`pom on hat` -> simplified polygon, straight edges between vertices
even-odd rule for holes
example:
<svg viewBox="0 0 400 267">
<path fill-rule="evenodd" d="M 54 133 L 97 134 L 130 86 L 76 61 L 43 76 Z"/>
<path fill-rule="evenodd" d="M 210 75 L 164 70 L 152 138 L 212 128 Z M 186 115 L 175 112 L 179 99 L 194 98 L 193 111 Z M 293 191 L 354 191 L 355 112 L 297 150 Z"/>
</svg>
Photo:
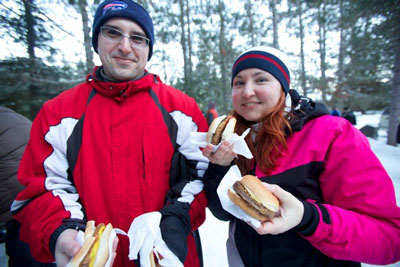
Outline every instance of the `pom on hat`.
<svg viewBox="0 0 400 267">
<path fill-rule="evenodd" d="M 97 52 L 98 36 L 100 31 L 100 27 L 109 19 L 118 17 L 130 19 L 136 23 L 142 28 L 146 35 L 146 37 L 150 39 L 149 46 L 149 54 L 148 59 L 150 59 L 152 55 L 154 40 L 154 32 L 152 20 L 147 11 L 141 6 L 135 2 L 130 0 L 120 1 L 110 0 L 106 0 L 99 5 L 96 11 L 93 22 L 92 33 L 92 44 L 95 51 Z"/>
<path fill-rule="evenodd" d="M 237 74 L 241 71 L 245 69 L 252 68 L 256 68 L 261 69 L 270 73 L 279 80 L 286 95 L 288 94 L 290 87 L 290 71 L 288 67 L 288 61 L 286 55 L 282 52 L 274 48 L 264 46 L 260 46 L 249 49 L 238 56 L 232 68 L 231 88 L 233 84 L 233 80 Z"/>
</svg>

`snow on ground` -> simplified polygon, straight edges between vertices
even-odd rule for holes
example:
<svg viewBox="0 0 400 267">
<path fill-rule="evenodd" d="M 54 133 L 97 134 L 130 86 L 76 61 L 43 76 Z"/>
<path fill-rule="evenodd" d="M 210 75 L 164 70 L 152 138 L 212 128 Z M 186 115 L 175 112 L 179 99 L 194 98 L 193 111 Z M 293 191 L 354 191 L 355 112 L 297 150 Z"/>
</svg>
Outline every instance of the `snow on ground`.
<svg viewBox="0 0 400 267">
<path fill-rule="evenodd" d="M 226 248 L 225 244 L 228 237 L 228 223 L 219 220 L 214 217 L 211 212 L 207 208 L 206 215 L 206 222 L 199 228 L 202 243 L 204 266 L 207 267 L 227 267 L 228 265 L 226 253 Z M 377 140 L 369 138 L 369 141 L 372 149 L 378 157 L 392 179 L 396 193 L 396 199 L 399 206 L 400 204 L 400 146 L 395 147 L 386 145 L 387 133 L 383 130 L 379 130 Z M 378 127 L 381 112 L 371 112 L 371 113 L 364 115 L 356 113 L 357 119 L 357 123 L 356 128 L 361 129 L 364 125 L 369 125 L 374 127 Z M 393 267 L 395 266 L 400 267 L 400 262 L 384 266 Z M 362 264 L 363 267 L 376 267 L 377 265 Z"/>
</svg>

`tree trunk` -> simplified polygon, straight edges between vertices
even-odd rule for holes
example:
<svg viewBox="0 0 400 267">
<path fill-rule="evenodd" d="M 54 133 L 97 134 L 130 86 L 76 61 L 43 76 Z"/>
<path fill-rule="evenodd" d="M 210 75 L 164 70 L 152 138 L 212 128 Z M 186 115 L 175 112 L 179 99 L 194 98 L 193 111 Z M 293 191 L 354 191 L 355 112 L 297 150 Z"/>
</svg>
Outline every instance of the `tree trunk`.
<svg viewBox="0 0 400 267">
<path fill-rule="evenodd" d="M 251 0 L 248 0 L 246 4 L 245 3 L 245 8 L 249 24 L 249 28 L 248 29 L 250 37 L 251 45 L 252 47 L 256 46 L 255 36 L 254 27 L 254 18 L 252 10 L 252 5 Z"/>
<path fill-rule="evenodd" d="M 277 49 L 279 49 L 278 29 L 278 16 L 276 7 L 277 1 L 275 0 L 270 0 L 270 7 L 272 14 L 273 35 L 273 47 Z"/>
<path fill-rule="evenodd" d="M 189 67 L 188 50 L 186 37 L 185 24 L 186 26 L 185 19 L 185 13 L 184 2 L 183 0 L 179 0 L 180 11 L 179 18 L 180 25 L 181 29 L 181 44 L 183 53 L 184 65 L 184 91 L 186 88 L 188 79 L 189 71 Z"/>
<path fill-rule="evenodd" d="M 87 1 L 85 0 L 79 0 L 78 2 L 79 8 L 81 15 L 83 27 L 84 40 L 84 44 L 86 57 L 86 63 L 87 73 L 89 73 L 93 71 L 94 65 L 93 57 L 93 53 L 91 49 L 91 44 L 90 31 L 88 15 L 86 8 L 87 6 Z"/>
<path fill-rule="evenodd" d="M 343 10 L 343 0 L 340 0 L 339 7 L 340 7 L 339 11 L 340 13 L 339 26 L 340 36 L 339 45 L 338 66 L 337 75 L 338 77 L 336 89 L 336 96 L 340 97 L 344 95 L 348 95 L 346 93 L 346 88 L 344 79 L 345 79 L 344 67 L 345 47 L 344 23 Z"/>
<path fill-rule="evenodd" d="M 223 101 L 223 110 L 227 112 L 230 101 L 227 101 L 227 100 L 231 98 L 230 95 L 229 87 L 228 86 L 229 82 L 227 69 L 226 44 L 225 22 L 224 7 L 224 3 L 219 0 L 219 6 L 218 11 L 220 19 L 219 45 L 220 54 L 220 58 L 221 80 L 221 84 L 222 96 L 226 101 Z"/>
<path fill-rule="evenodd" d="M 301 85 L 303 92 L 304 96 L 308 96 L 308 90 L 306 87 L 306 80 L 305 63 L 304 44 L 304 27 L 303 20 L 302 1 L 300 0 L 296 1 L 298 8 L 299 25 L 300 43 L 300 51 L 301 71 Z"/>
<path fill-rule="evenodd" d="M 23 2 L 24 4 L 25 14 L 26 30 L 27 28 L 26 39 L 28 47 L 27 50 L 30 59 L 33 61 L 36 59 L 35 52 L 36 40 L 36 36 L 34 28 L 35 26 L 35 21 L 34 17 L 32 13 L 32 7 L 34 3 L 34 0 L 24 0 Z"/>
<path fill-rule="evenodd" d="M 318 19 L 319 37 L 319 41 L 320 63 L 320 69 L 321 73 L 320 82 L 321 80 L 320 86 L 322 93 L 322 100 L 325 104 L 326 103 L 327 95 L 327 89 L 326 68 L 326 21 L 325 23 L 326 14 L 325 5 L 324 0 L 318 11 Z"/>
<path fill-rule="evenodd" d="M 186 5 L 185 7 L 185 11 L 187 30 L 187 37 L 188 55 L 188 73 L 189 81 L 192 80 L 192 72 L 193 68 L 192 57 L 193 52 L 192 48 L 191 29 L 190 25 L 191 23 L 190 12 L 189 1 L 185 1 Z"/>
<path fill-rule="evenodd" d="M 36 86 L 34 82 L 36 69 L 36 58 L 35 51 L 37 36 L 36 37 L 35 26 L 36 22 L 32 11 L 32 7 L 34 4 L 34 0 L 25 0 L 23 1 L 25 12 L 25 17 L 26 29 L 27 29 L 25 38 L 26 38 L 27 47 L 27 51 L 29 56 L 29 83 L 28 87 L 29 93 L 29 100 L 30 118 L 34 118 L 40 109 L 40 105 L 34 100 L 37 98 L 39 89 L 37 85 Z"/>
<path fill-rule="evenodd" d="M 390 107 L 390 115 L 389 120 L 388 137 L 387 144 L 390 145 L 396 146 L 396 133 L 398 128 L 400 112 L 400 35 L 397 34 L 397 46 L 395 53 L 396 53 L 395 58 L 395 64 L 393 74 L 393 82 L 392 95 Z M 397 24 L 397 29 L 398 27 L 397 33 L 399 33 L 400 29 L 400 24 Z"/>
</svg>

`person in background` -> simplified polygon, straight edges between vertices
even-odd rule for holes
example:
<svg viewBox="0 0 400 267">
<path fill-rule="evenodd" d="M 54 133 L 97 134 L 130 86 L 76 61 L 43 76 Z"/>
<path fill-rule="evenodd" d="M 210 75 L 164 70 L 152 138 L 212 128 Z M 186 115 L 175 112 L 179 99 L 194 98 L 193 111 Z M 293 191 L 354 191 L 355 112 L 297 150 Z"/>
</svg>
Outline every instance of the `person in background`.
<svg viewBox="0 0 400 267">
<path fill-rule="evenodd" d="M 326 107 L 307 98 L 299 96 L 295 90 L 290 90 L 290 72 L 287 57 L 282 52 L 270 47 L 253 47 L 237 57 L 232 68 L 231 86 L 232 90 L 233 116 L 237 118 L 236 133 L 240 135 L 249 128 L 251 129 L 245 140 L 253 155 L 253 159 L 248 159 L 234 153 L 228 141 L 224 141 L 217 151 L 212 152 L 212 145 L 205 146 L 203 155 L 209 158 L 210 164 L 204 176 L 204 182 L 210 210 L 218 219 L 231 221 L 227 245 L 229 266 L 361 266 L 360 262 L 379 265 L 389 264 L 400 260 L 400 209 L 396 204 L 395 192 L 391 179 L 371 149 L 367 138 L 346 120 L 340 117 L 330 116 Z M 262 222 L 260 227 L 254 228 L 244 221 L 238 219 L 223 209 L 216 191 L 218 186 L 232 164 L 237 165 L 243 175 L 249 174 L 256 175 L 279 200 L 281 208 L 271 221 Z"/>
<path fill-rule="evenodd" d="M 356 117 L 353 112 L 353 111 L 349 109 L 350 108 L 346 106 L 346 107 L 343 108 L 342 117 L 348 120 L 352 125 L 356 125 Z"/>
<path fill-rule="evenodd" d="M 400 124 L 399 122 L 397 129 L 396 140 L 399 145 L 400 143 Z"/>
<path fill-rule="evenodd" d="M 83 231 L 88 220 L 112 225 L 127 232 L 133 220 L 140 215 L 155 211 L 161 214 L 160 229 L 162 237 L 168 248 L 185 266 L 201 266 L 201 253 L 196 230 L 204 221 L 207 202 L 203 187 L 202 178 L 208 162 L 199 149 L 189 142 L 188 138 L 191 131 L 208 131 L 207 123 L 195 100 L 178 90 L 163 83 L 158 76 L 147 71 L 146 64 L 152 58 L 155 39 L 152 19 L 143 7 L 131 0 L 121 1 L 105 0 L 98 6 L 93 20 L 92 35 L 92 47 L 99 55 L 102 66 L 96 66 L 83 83 L 62 93 L 44 104 L 33 123 L 30 139 L 20 165 L 18 179 L 27 188 L 18 194 L 12 206 L 13 217 L 21 224 L 20 238 L 29 244 L 33 256 L 40 262 L 56 262 L 58 266 L 65 266 L 81 247 L 75 239 L 79 229 Z M 135 262 L 128 259 L 129 241 L 126 236 L 119 235 L 114 244 L 114 266 L 135 266 Z"/>
<path fill-rule="evenodd" d="M 331 115 L 334 116 L 339 116 L 340 118 L 341 114 L 339 110 L 336 106 L 334 106 L 331 111 Z"/>
<path fill-rule="evenodd" d="M 0 106 L 0 197 L 0 222 L 5 231 L 5 245 L 8 258 L 8 262 L 7 266 L 13 267 L 26 266 L 55 266 L 55 264 L 45 264 L 35 261 L 31 256 L 28 245 L 19 239 L 19 223 L 13 219 L 10 211 L 11 203 L 19 192 L 24 189 L 17 178 L 17 170 L 26 145 L 29 139 L 29 134 L 32 122 L 25 117 L 6 107 Z"/>
<path fill-rule="evenodd" d="M 216 109 L 216 105 L 214 101 L 210 101 L 208 107 L 208 109 L 206 113 L 206 119 L 209 126 L 213 120 L 218 117 L 218 113 Z"/>
</svg>

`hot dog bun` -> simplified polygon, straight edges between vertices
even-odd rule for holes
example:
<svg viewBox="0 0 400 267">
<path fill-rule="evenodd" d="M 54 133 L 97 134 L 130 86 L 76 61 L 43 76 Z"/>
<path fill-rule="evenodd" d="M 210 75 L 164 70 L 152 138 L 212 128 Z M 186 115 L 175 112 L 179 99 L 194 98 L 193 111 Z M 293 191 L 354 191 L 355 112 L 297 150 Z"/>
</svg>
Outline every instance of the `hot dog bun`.
<svg viewBox="0 0 400 267">
<path fill-rule="evenodd" d="M 85 241 L 88 237 L 93 236 L 96 229 L 95 222 L 92 220 L 91 220 L 87 222 L 84 235 L 84 239 Z"/>
<path fill-rule="evenodd" d="M 213 120 L 209 128 L 206 139 L 206 142 L 210 143 L 214 145 L 218 145 L 221 142 L 230 138 L 234 132 L 234 131 L 236 124 L 236 118 L 230 115 L 229 116 L 225 115 L 222 115 Z"/>
<path fill-rule="evenodd" d="M 160 266 L 156 257 L 157 256 L 155 256 L 153 251 L 151 251 L 150 254 L 150 266 L 153 267 L 158 267 Z"/>
<path fill-rule="evenodd" d="M 113 229 L 111 223 L 106 225 L 102 223 L 98 224 L 96 228 L 94 221 L 88 221 L 86 227 L 84 237 L 84 242 L 81 248 L 71 261 L 69 265 L 71 267 L 84 267 L 89 266 L 100 267 L 104 267 L 109 257 L 109 248 L 110 236 Z"/>
<path fill-rule="evenodd" d="M 250 175 L 246 175 L 240 180 L 235 182 L 232 188 L 228 189 L 228 195 L 231 200 L 242 209 L 249 215 L 256 219 L 261 221 L 265 221 L 270 219 L 274 217 L 279 208 L 279 202 L 277 198 L 268 190 L 256 176 Z"/>
</svg>

